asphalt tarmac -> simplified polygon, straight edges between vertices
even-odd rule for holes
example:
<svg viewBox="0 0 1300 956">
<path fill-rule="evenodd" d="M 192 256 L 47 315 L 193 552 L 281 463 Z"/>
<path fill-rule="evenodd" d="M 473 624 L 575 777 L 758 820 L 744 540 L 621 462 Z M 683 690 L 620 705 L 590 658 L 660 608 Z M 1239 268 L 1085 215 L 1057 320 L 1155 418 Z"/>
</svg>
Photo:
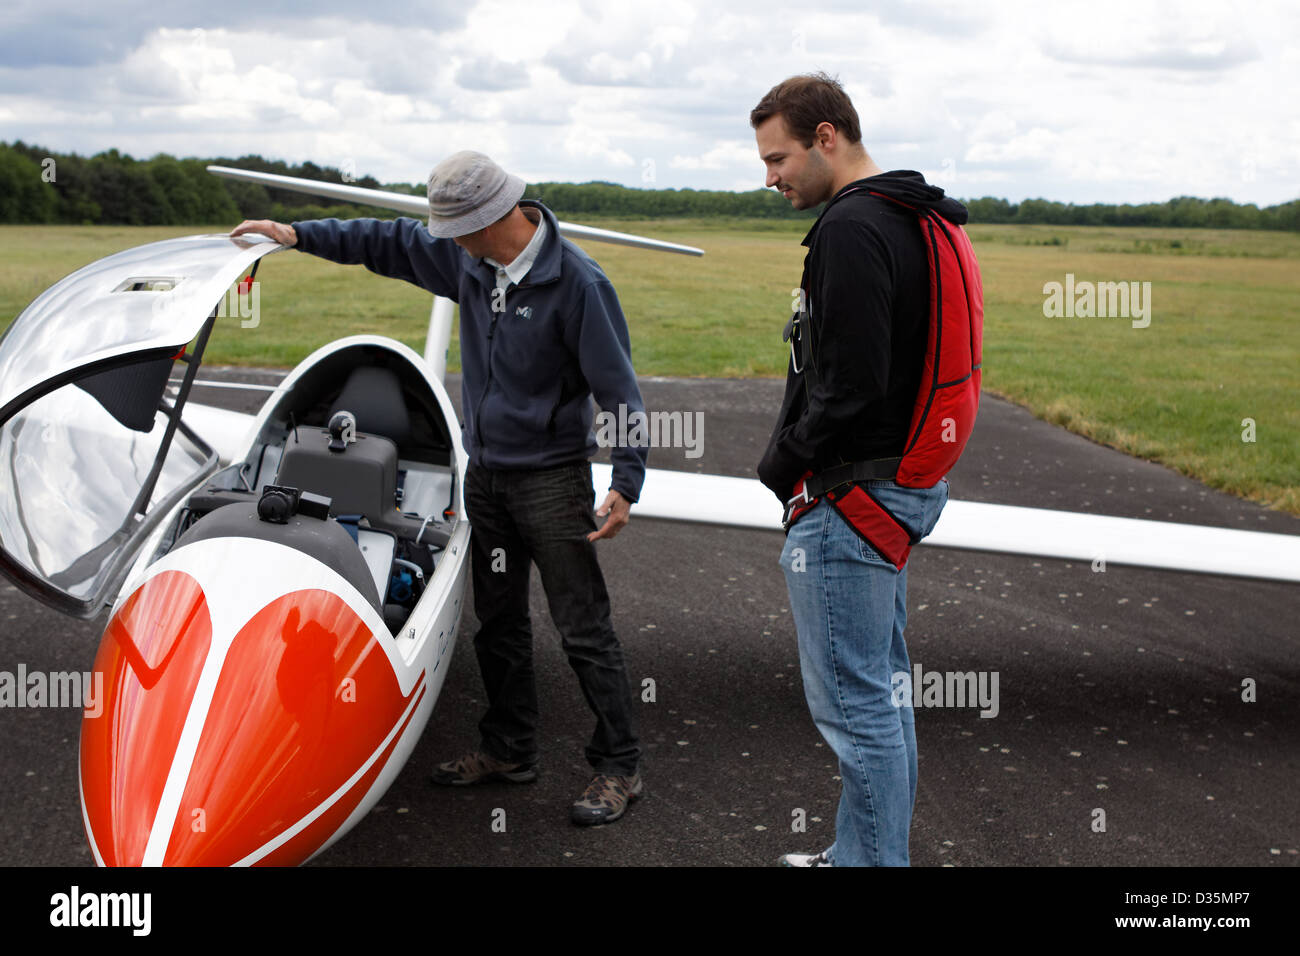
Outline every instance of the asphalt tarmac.
<svg viewBox="0 0 1300 956">
<path fill-rule="evenodd" d="M 953 550 L 922 546 L 911 556 L 907 638 L 913 663 L 926 670 L 998 674 L 998 715 L 983 719 L 977 707 L 922 707 L 917 713 L 919 788 L 910 840 L 915 866 L 1215 865 L 1294 866 L 1300 863 L 1300 590 L 1295 585 Z M 820 850 L 831 842 L 839 787 L 836 764 L 807 715 L 776 534 L 635 518 L 618 538 L 599 547 L 633 684 L 653 680 L 654 700 L 639 702 L 647 795 L 613 826 L 587 830 L 569 824 L 568 809 L 591 775 L 581 753 L 593 724 L 551 624 L 535 571 L 532 601 L 544 755 L 537 783 L 450 789 L 428 783 L 433 765 L 474 745 L 483 696 L 471 642 L 477 622 L 467 611 L 446 685 L 423 737 L 402 774 L 367 819 L 310 865 L 772 865 L 783 852 Z M 971 444 L 950 479 L 954 498 L 1298 534 L 1300 519 L 1263 509 L 1038 421 L 1022 408 L 986 395 Z M 77 776 L 78 709 L 0 709 L 0 865 L 91 865 L 79 808 Z M 681 449 L 656 449 L 651 466 L 751 477 L 781 397 L 781 382 L 647 379 L 641 383 L 649 409 L 704 413 L 703 456 L 689 460 Z M 75 623 L 0 584 L 0 671 L 89 670 L 103 623 Z M 251 409 L 261 401 L 255 394 L 200 388 L 195 400 Z M 204 376 L 270 381 L 274 373 L 205 370 Z M 1253 682 L 1255 700 L 1243 701 L 1244 681 Z"/>
</svg>

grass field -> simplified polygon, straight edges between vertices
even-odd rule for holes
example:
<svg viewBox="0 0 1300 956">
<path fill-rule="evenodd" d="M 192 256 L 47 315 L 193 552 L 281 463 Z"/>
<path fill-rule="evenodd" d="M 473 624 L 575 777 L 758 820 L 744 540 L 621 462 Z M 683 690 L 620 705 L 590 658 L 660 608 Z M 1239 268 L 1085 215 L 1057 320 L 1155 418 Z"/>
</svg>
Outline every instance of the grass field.
<svg viewBox="0 0 1300 956">
<path fill-rule="evenodd" d="M 981 262 L 986 302 L 984 381 L 986 389 L 1025 405 L 1042 418 L 1129 453 L 1156 460 L 1218 488 L 1300 515 L 1300 235 L 1262 232 L 977 225 L 970 229 Z M 630 322 L 635 366 L 642 375 L 745 377 L 784 375 L 787 353 L 779 338 L 801 270 L 803 224 L 658 220 L 589 223 L 701 246 L 708 254 L 699 260 L 594 243 L 586 244 L 615 284 Z M 208 362 L 289 366 L 329 340 L 360 331 L 389 335 L 422 350 L 430 298 L 412 286 L 291 252 L 264 259 L 260 273 L 261 323 L 255 328 L 220 324 L 209 349 Z M 72 270 L 117 250 L 166 237 L 204 231 L 198 228 L 0 226 L 0 320 L 6 324 L 39 292 Z M 1128 318 L 1045 317 L 1044 283 L 1063 282 L 1069 273 L 1077 282 L 1150 282 L 1150 324 L 1136 329 Z M 1251 419 L 1255 441 L 1242 439 Z M 450 365 L 458 366 L 454 339 Z"/>
</svg>

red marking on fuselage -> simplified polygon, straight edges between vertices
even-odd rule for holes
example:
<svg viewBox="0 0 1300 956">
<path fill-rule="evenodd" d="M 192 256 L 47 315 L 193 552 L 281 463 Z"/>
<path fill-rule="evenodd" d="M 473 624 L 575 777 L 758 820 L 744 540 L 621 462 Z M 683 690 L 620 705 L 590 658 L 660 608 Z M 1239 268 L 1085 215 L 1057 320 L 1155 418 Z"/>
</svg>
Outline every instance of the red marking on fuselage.
<svg viewBox="0 0 1300 956">
<path fill-rule="evenodd" d="M 346 783 L 375 751 L 402 716 L 411 698 L 402 694 L 388 656 L 366 624 L 342 598 L 325 590 L 304 590 L 285 595 L 263 608 L 242 628 L 229 649 L 179 807 L 164 860 L 165 865 L 229 865 L 243 859 L 310 813 Z"/>
<path fill-rule="evenodd" d="M 181 571 L 160 572 L 133 593 L 109 622 L 95 662 L 95 671 L 104 674 L 104 704 L 98 717 L 83 716 L 80 755 L 83 799 L 91 835 L 105 865 L 138 865 L 142 859 L 172 761 L 211 642 L 211 624 L 204 594 L 197 581 Z"/>
</svg>

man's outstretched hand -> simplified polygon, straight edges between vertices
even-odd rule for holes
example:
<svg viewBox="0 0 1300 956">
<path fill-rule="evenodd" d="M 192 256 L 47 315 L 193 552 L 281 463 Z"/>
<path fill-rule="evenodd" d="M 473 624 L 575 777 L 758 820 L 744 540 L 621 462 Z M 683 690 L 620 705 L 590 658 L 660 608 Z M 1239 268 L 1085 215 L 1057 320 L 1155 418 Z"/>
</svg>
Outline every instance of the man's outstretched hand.
<svg viewBox="0 0 1300 956">
<path fill-rule="evenodd" d="M 297 236 L 293 226 L 269 220 L 246 220 L 230 232 L 231 238 L 250 233 L 264 235 L 278 242 L 287 247 L 291 247 L 297 244 Z"/>
<path fill-rule="evenodd" d="M 596 511 L 596 515 L 600 517 L 609 516 L 599 530 L 588 535 L 588 540 L 593 542 L 602 538 L 613 538 L 629 522 L 630 504 L 619 492 L 611 489 L 603 503 Z"/>
</svg>

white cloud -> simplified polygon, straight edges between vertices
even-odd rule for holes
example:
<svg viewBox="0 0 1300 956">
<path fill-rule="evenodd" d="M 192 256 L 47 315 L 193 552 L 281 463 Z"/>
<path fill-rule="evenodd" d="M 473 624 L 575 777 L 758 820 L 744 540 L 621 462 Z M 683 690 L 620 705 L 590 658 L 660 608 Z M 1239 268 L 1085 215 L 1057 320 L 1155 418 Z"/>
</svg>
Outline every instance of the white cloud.
<svg viewBox="0 0 1300 956">
<path fill-rule="evenodd" d="M 662 0 L 648 10 L 584 0 L 479 0 L 468 5 L 405 3 L 373 9 L 340 0 L 292 3 L 256 17 L 254 0 L 234 0 L 220 9 L 194 1 L 162 6 L 133 0 L 76 18 L 65 3 L 17 3 L 0 46 L 0 136 L 85 154 L 112 147 L 127 153 L 226 156 L 248 153 L 336 166 L 345 161 L 385 181 L 421 181 L 434 161 L 462 146 L 483 149 L 532 180 L 611 180 L 641 187 L 650 168 L 654 186 L 749 189 L 762 182 L 747 114 L 767 88 L 792 73 L 822 68 L 841 77 L 861 115 L 864 140 L 882 166 L 920 168 L 957 195 L 1042 196 L 1076 202 L 1160 200 L 1183 192 L 1274 204 L 1300 193 L 1300 120 L 1281 92 L 1300 88 L 1300 12 L 1285 2 L 1267 2 L 1249 16 L 1202 0 L 1169 6 L 1118 0 L 1077 0 L 1047 7 L 1030 0 L 976 6 L 937 0 L 886 0 L 868 7 L 853 0 L 814 0 L 795 8 L 769 0 L 723 0 L 705 7 L 682 0 Z"/>
<path fill-rule="evenodd" d="M 562 144 L 566 156 L 580 160 L 592 160 L 605 166 L 620 168 L 635 166 L 637 161 L 626 151 L 611 145 L 608 136 L 600 130 L 575 124 L 564 138 Z M 602 174 L 594 178 L 609 179 L 608 175 Z"/>
<path fill-rule="evenodd" d="M 669 163 L 672 168 L 692 170 L 735 170 L 749 167 L 757 171 L 762 170 L 755 143 L 729 140 L 717 144 L 702 155 L 674 155 Z"/>
</svg>

